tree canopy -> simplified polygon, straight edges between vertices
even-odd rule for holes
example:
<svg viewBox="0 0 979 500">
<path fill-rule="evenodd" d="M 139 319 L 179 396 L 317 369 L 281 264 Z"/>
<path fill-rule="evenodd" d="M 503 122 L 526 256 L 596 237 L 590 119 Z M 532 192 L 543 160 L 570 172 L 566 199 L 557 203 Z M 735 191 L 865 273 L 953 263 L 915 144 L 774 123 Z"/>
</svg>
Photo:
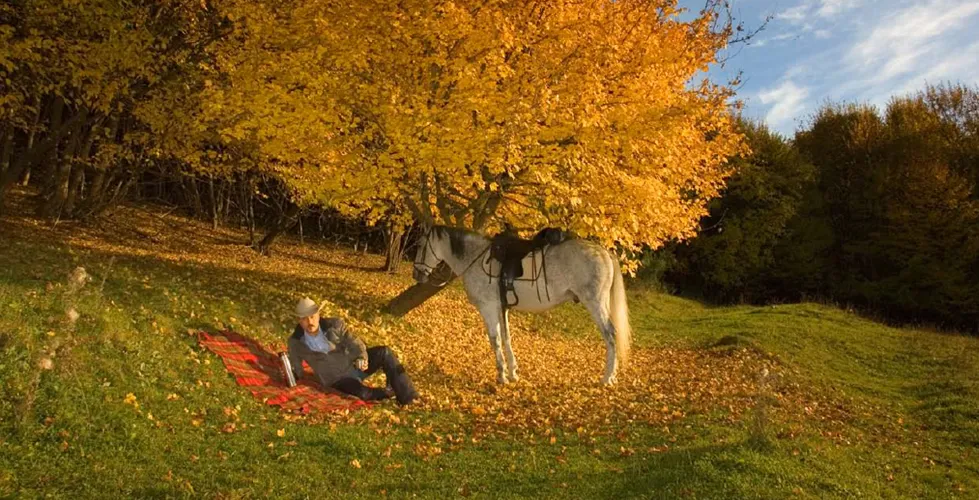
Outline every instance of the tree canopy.
<svg viewBox="0 0 979 500">
<path fill-rule="evenodd" d="M 412 202 L 447 224 L 480 228 L 506 221 L 524 229 L 556 224 L 629 250 L 656 245 L 669 238 L 689 236 L 728 173 L 727 158 L 741 151 L 741 135 L 735 130 L 728 103 L 730 89 L 691 79 L 710 64 L 730 33 L 717 27 L 717 12 L 709 10 L 691 22 L 679 22 L 674 1 L 558 1 L 554 2 L 320 1 L 299 2 L 227 2 L 236 32 L 215 46 L 213 74 L 202 97 L 204 121 L 215 126 L 225 144 L 256 143 L 260 162 L 287 178 L 301 200 L 324 202 L 375 217 L 401 212 Z"/>
</svg>

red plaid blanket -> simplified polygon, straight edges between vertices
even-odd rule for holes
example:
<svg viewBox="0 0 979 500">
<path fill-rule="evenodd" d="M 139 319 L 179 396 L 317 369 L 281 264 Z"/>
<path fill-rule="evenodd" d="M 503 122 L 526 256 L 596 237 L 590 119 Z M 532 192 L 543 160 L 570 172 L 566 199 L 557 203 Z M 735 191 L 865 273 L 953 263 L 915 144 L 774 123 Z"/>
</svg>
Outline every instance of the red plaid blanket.
<svg viewBox="0 0 979 500">
<path fill-rule="evenodd" d="M 274 352 L 267 350 L 253 340 L 231 331 L 225 331 L 215 334 L 199 332 L 199 343 L 223 359 L 229 372 L 235 376 L 238 384 L 249 388 L 253 395 L 271 405 L 276 405 L 286 410 L 297 411 L 306 414 L 313 412 L 328 412 L 357 409 L 369 405 L 365 401 L 324 388 L 309 377 L 304 377 L 294 388 L 289 388 L 283 377 L 280 360 Z M 309 366 L 304 363 L 306 373 L 311 374 Z"/>
</svg>

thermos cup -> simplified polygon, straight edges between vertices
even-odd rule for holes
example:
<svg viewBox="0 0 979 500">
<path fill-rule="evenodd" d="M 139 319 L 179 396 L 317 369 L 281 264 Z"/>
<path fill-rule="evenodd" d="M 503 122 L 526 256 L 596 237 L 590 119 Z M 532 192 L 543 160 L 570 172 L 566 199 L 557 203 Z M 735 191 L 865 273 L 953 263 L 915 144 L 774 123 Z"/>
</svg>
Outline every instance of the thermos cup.
<svg viewBox="0 0 979 500">
<path fill-rule="evenodd" d="M 294 373 L 287 352 L 280 352 L 279 355 L 285 374 L 287 383 L 290 388 L 296 386 L 296 382 Z"/>
</svg>

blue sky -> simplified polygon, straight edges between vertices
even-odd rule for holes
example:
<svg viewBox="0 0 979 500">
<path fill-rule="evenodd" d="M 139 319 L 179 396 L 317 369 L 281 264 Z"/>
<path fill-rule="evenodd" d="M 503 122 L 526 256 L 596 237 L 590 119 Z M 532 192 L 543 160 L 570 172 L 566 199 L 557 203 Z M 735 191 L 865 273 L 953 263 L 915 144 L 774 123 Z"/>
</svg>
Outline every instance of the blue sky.
<svg viewBox="0 0 979 500">
<path fill-rule="evenodd" d="M 711 68 L 710 79 L 724 83 L 743 71 L 738 98 L 745 102 L 745 115 L 765 121 L 774 130 L 791 137 L 797 128 L 804 126 L 813 112 L 826 102 L 863 102 L 883 107 L 893 95 L 904 95 L 922 89 L 926 83 L 935 84 L 951 81 L 972 85 L 979 83 L 979 0 L 730 0 L 734 13 L 750 29 L 759 27 L 767 15 L 775 16 L 750 45 L 734 47 L 728 51 L 726 64 Z M 698 12 L 705 0 L 680 0 L 681 6 Z"/>
</svg>

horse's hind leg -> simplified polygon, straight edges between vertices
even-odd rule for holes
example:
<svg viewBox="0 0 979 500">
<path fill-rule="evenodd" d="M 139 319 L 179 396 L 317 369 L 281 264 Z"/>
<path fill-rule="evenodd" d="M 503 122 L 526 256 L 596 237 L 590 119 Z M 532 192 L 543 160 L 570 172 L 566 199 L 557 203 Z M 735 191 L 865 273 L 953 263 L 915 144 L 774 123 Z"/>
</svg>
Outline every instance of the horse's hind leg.
<svg viewBox="0 0 979 500">
<path fill-rule="evenodd" d="M 498 383 L 505 384 L 507 381 L 505 374 L 504 356 L 500 344 L 501 316 L 499 307 L 494 307 L 488 306 L 484 308 L 480 308 L 480 312 L 484 320 L 488 335 L 491 347 L 495 355 L 498 375 L 497 379 Z M 509 342 L 507 338 L 507 346 Z"/>
<path fill-rule="evenodd" d="M 616 376 L 618 361 L 616 355 L 616 342 L 615 329 L 612 323 L 608 308 L 608 297 L 601 298 L 591 297 L 583 297 L 583 302 L 600 330 L 606 345 L 607 350 L 605 375 L 602 379 L 602 385 L 613 385 L 616 381 Z"/>
<path fill-rule="evenodd" d="M 506 360 L 508 368 L 508 378 L 510 382 L 516 382 L 520 379 L 517 373 L 517 363 L 511 346 L 508 316 L 508 310 L 503 310 L 502 314 L 501 333 L 503 344 L 503 348 L 506 356 Z"/>
</svg>

